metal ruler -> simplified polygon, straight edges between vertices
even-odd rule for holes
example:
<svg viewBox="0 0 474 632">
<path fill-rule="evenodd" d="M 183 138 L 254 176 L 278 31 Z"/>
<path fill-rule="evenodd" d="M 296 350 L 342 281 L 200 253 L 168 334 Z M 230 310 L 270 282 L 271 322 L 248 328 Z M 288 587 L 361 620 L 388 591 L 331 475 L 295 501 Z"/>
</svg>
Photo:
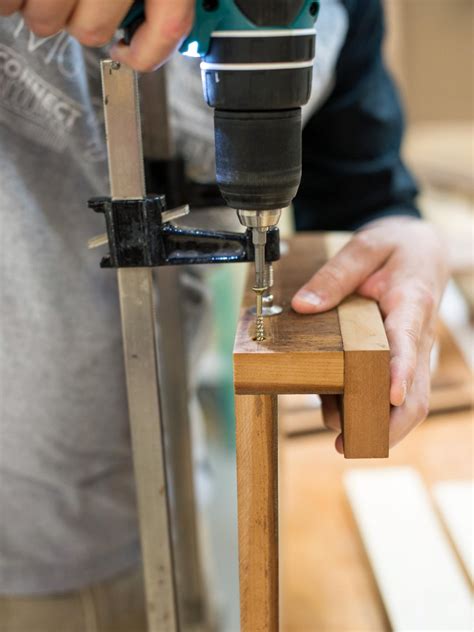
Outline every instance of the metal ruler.
<svg viewBox="0 0 474 632">
<path fill-rule="evenodd" d="M 179 627 L 182 632 L 195 632 L 209 629 L 210 614 L 201 555 L 195 491 L 189 403 L 190 393 L 189 387 L 185 324 L 186 312 L 185 308 L 186 298 L 182 280 L 185 270 L 180 266 L 156 267 L 153 272 L 158 305 L 156 317 L 157 333 L 158 365 L 160 377 L 161 407 L 166 468 L 169 491 L 171 533 L 179 619 Z M 155 72 L 141 75 L 139 81 L 144 151 L 145 159 L 164 162 L 173 160 L 177 154 L 171 127 L 168 103 L 165 65 Z"/>
<path fill-rule="evenodd" d="M 162 425 L 160 408 L 152 275 L 152 268 L 122 268 L 117 271 L 119 289 L 132 446 L 136 485 L 149 632 L 176 632 L 178 628 L 177 602 L 172 553 L 170 523 Z M 145 196 L 142 143 L 136 75 L 131 69 L 110 60 L 101 63 L 111 194 L 113 199 L 139 199 Z"/>
<path fill-rule="evenodd" d="M 209 629 L 209 607 L 202 568 L 195 494 L 190 419 L 188 406 L 189 398 L 184 323 L 184 296 L 180 267 L 166 266 L 158 268 L 127 268 L 118 270 L 118 275 L 133 456 L 135 472 L 149 628 L 150 632 L 195 632 Z M 112 199 L 142 199 L 145 193 L 140 109 L 136 73 L 112 61 L 105 61 L 101 65 Z M 140 90 L 144 97 L 142 112 L 145 127 L 146 157 L 154 160 L 167 161 L 173 159 L 175 151 L 168 114 L 165 69 L 141 77 Z M 184 207 L 162 213 L 168 221 L 183 214 Z M 107 234 L 90 241 L 92 246 L 107 244 Z"/>
</svg>

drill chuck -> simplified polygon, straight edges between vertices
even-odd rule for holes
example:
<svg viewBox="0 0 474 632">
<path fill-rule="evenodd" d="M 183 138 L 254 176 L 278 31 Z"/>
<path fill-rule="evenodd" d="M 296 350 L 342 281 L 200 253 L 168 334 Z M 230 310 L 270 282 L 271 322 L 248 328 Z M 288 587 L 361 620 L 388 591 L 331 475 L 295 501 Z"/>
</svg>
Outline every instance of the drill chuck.
<svg viewBox="0 0 474 632">
<path fill-rule="evenodd" d="M 280 209 L 290 205 L 297 192 L 301 177 L 301 107 L 288 110 L 268 111 L 231 111 L 215 110 L 216 179 L 222 195 L 229 206 L 236 209 L 263 210 Z"/>
</svg>

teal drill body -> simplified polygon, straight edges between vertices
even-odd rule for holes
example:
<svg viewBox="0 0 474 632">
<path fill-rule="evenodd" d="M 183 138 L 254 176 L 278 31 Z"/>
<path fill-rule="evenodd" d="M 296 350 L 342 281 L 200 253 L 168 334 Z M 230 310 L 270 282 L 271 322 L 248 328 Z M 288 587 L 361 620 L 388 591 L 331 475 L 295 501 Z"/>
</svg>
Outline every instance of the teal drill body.
<svg viewBox="0 0 474 632">
<path fill-rule="evenodd" d="M 200 57 L 205 57 L 209 49 L 212 33 L 216 31 L 250 31 L 254 29 L 284 28 L 289 29 L 300 29 L 313 28 L 319 9 L 319 1 L 305 0 L 302 7 L 297 13 L 293 20 L 289 24 L 259 25 L 254 23 L 251 18 L 244 13 L 235 0 L 222 0 L 217 3 L 217 7 L 211 11 L 205 9 L 206 3 L 198 0 L 196 4 L 196 15 L 193 28 L 179 50 L 185 55 L 191 46 L 191 51 L 196 51 Z"/>
<path fill-rule="evenodd" d="M 294 15 L 289 23 L 271 24 L 258 24 L 252 20 L 252 16 L 246 14 L 245 7 L 241 8 L 237 0 L 196 0 L 195 7 L 195 20 L 192 30 L 180 48 L 180 52 L 194 56 L 205 57 L 209 50 L 212 33 L 216 31 L 249 31 L 255 29 L 283 28 L 288 29 L 302 29 L 313 28 L 319 12 L 320 0 L 306 0 L 302 3 L 295 3 Z M 138 1 L 133 6 L 121 26 L 126 28 L 139 19 L 143 19 L 144 11 L 144 1 Z M 272 4 L 285 4 L 285 0 L 278 2 L 278 0 Z"/>
</svg>

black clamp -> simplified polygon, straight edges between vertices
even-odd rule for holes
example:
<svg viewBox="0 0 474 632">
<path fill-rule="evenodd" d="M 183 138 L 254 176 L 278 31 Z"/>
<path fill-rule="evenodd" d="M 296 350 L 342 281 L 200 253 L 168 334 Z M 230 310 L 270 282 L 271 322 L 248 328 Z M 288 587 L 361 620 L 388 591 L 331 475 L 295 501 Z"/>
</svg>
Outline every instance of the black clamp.
<svg viewBox="0 0 474 632">
<path fill-rule="evenodd" d="M 89 199 L 89 208 L 105 215 L 109 248 L 109 254 L 102 259 L 101 268 L 145 267 L 242 262 L 254 261 L 254 249 L 250 228 L 244 232 L 213 231 L 173 225 L 166 217 L 173 216 L 173 211 L 167 211 L 165 195 L 149 195 L 141 199 L 113 199 L 106 197 Z M 269 263 L 280 258 L 279 230 L 275 228 L 268 231 L 266 250 L 266 259 Z"/>
</svg>

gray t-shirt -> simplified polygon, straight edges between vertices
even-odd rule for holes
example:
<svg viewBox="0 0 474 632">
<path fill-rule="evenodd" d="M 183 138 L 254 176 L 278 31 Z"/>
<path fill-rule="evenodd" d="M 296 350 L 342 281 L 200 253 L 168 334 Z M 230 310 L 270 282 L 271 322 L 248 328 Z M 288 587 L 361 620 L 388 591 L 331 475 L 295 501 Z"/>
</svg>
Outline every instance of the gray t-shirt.
<svg viewBox="0 0 474 632">
<path fill-rule="evenodd" d="M 0 19 L 0 594 L 31 594 L 70 590 L 112 575 L 139 561 L 139 549 L 115 272 L 98 269 L 98 253 L 86 250 L 88 238 L 103 231 L 103 220 L 86 208 L 87 198 L 108 192 L 100 92 L 99 60 L 105 53 L 83 49 L 64 33 L 41 39 L 29 32 L 19 15 Z M 199 72 L 195 62 L 176 55 L 170 63 L 169 77 L 172 118 L 181 153 L 186 157 L 189 172 L 196 180 L 209 181 L 213 176 L 213 147 L 212 114 L 202 100 Z M 335 61 L 347 27 L 347 16 L 338 1 L 326 0 L 319 23 L 318 63 L 313 103 L 313 109 L 330 88 Z"/>
</svg>

